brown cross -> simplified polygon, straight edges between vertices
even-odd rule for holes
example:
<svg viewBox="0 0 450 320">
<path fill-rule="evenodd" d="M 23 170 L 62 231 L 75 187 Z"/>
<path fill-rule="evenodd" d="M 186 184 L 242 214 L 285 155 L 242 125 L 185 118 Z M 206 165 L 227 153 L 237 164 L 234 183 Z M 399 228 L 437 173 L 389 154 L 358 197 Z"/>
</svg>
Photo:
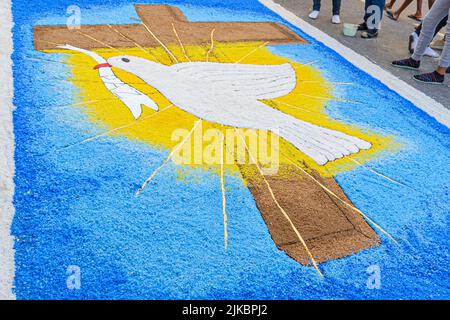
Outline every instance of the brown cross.
<svg viewBox="0 0 450 320">
<path fill-rule="evenodd" d="M 150 34 L 153 33 L 163 44 L 179 44 L 179 40 L 188 45 L 199 45 L 211 42 L 211 33 L 214 29 L 214 40 L 221 42 L 235 42 L 262 41 L 276 44 L 305 43 L 304 40 L 285 26 L 272 22 L 189 22 L 179 8 L 166 5 L 135 5 L 135 9 L 142 22 L 141 24 L 109 25 L 82 25 L 81 30 L 70 29 L 66 26 L 34 26 L 34 42 L 36 50 L 42 50 L 55 49 L 57 44 L 67 44 L 88 49 L 94 49 L 110 47 L 119 48 L 136 47 L 136 43 L 143 47 L 153 47 L 162 45 Z"/>
</svg>

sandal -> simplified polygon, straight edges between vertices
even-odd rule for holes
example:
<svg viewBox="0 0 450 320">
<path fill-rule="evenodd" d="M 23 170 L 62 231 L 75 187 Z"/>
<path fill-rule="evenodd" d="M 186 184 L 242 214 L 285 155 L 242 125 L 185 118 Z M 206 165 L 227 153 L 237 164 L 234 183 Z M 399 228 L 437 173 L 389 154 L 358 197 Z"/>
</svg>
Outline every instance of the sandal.
<svg viewBox="0 0 450 320">
<path fill-rule="evenodd" d="M 387 11 L 386 13 L 387 17 L 391 19 L 391 20 L 398 21 L 399 18 L 397 17 L 396 19 L 395 16 L 394 16 L 392 11 Z"/>
<path fill-rule="evenodd" d="M 421 22 L 422 22 L 422 18 L 420 18 L 413 14 L 409 15 L 408 14 L 408 18 L 410 18 L 416 21 Z"/>
</svg>

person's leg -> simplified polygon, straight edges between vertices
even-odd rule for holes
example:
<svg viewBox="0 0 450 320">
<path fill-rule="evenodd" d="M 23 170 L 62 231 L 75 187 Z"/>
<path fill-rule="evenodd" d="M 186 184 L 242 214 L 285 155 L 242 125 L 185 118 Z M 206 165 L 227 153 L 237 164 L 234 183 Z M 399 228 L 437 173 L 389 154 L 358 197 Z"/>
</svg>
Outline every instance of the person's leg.
<svg viewBox="0 0 450 320">
<path fill-rule="evenodd" d="M 446 26 L 448 22 L 448 17 L 449 17 L 448 15 L 441 20 L 436 28 L 434 35 L 435 36 Z"/>
<path fill-rule="evenodd" d="M 416 14 L 415 12 L 414 16 L 418 19 L 421 19 L 423 15 L 422 14 L 423 0 L 417 0 Z"/>
<path fill-rule="evenodd" d="M 438 50 L 443 50 L 445 43 L 446 37 L 443 38 L 445 39 L 438 39 L 431 43 L 430 47 L 433 49 Z M 437 28 L 436 29 L 435 36 L 439 33 L 441 29 L 447 25 L 448 20 L 448 16 L 446 16 L 439 24 Z"/>
<path fill-rule="evenodd" d="M 309 15 L 309 19 L 310 18 L 314 20 L 318 18 L 319 16 L 321 5 L 321 1 L 319 0 L 313 0 L 313 9 Z"/>
<path fill-rule="evenodd" d="M 420 35 L 422 28 L 422 23 L 420 23 L 415 29 L 415 30 L 414 32 L 418 35 L 416 36 L 420 36 Z"/>
<path fill-rule="evenodd" d="M 450 0 L 437 0 L 429 12 L 424 19 L 420 35 L 419 40 L 412 56 L 415 61 L 420 61 L 433 38 L 437 27 L 440 22 L 447 16 L 450 9 Z"/>
<path fill-rule="evenodd" d="M 402 60 L 394 61 L 392 64 L 397 67 L 413 69 L 418 69 L 420 66 L 420 61 L 433 37 L 436 27 L 443 18 L 448 14 L 450 14 L 450 0 L 437 0 L 430 11 L 424 19 L 422 30 L 419 40 L 419 42 L 411 58 Z M 416 75 L 415 74 L 414 79 L 420 82 L 431 84 L 442 84 L 444 81 L 446 72 L 450 69 L 450 41 L 446 41 L 445 44 L 443 53 L 442 53 L 438 68 L 433 72 Z M 446 36 L 448 40 L 450 36 L 450 24 L 448 22 L 447 24 Z"/>
<path fill-rule="evenodd" d="M 414 0 L 405 0 L 403 3 L 397 10 L 390 13 L 388 13 L 388 15 L 391 19 L 398 20 L 401 14 L 413 1 Z"/>
<path fill-rule="evenodd" d="M 446 33 L 446 39 L 444 47 L 438 66 L 435 71 L 429 73 L 419 74 L 414 76 L 414 79 L 420 82 L 431 84 L 441 84 L 444 82 L 446 73 L 450 73 L 450 39 L 450 23 L 448 23 Z M 448 4 L 448 11 L 450 15 L 450 0 L 445 0 Z"/>
<path fill-rule="evenodd" d="M 340 15 L 341 1 L 342 0 L 333 0 L 332 2 L 333 6 L 333 10 L 332 14 L 335 15 Z"/>
<path fill-rule="evenodd" d="M 439 63 L 439 67 L 437 71 L 442 74 L 444 74 L 446 70 L 450 67 L 450 22 L 447 22 L 446 36 L 445 37 L 446 39 L 443 51 L 442 50 L 441 58 Z M 450 0 L 449 0 L 448 7 L 449 7 L 448 12 L 450 15 Z"/>
<path fill-rule="evenodd" d="M 377 12 L 372 11 L 370 14 L 370 16 L 374 15 L 379 13 L 379 16 L 375 17 L 374 17 L 377 23 L 374 24 L 370 26 L 367 27 L 370 29 L 377 29 L 377 31 L 380 27 L 381 21 L 383 17 L 383 9 L 385 5 L 386 1 L 387 0 L 372 0 L 370 6 L 374 6 L 378 7 L 379 11 L 378 9 Z"/>
<path fill-rule="evenodd" d="M 368 11 L 368 9 L 372 4 L 373 0 L 365 0 L 365 7 L 364 22 L 367 23 L 368 18 L 369 20 L 370 15 Z"/>
<path fill-rule="evenodd" d="M 321 0 L 313 0 L 313 11 L 320 11 L 321 7 Z"/>
<path fill-rule="evenodd" d="M 387 0 L 371 0 L 369 6 L 367 6 L 366 13 L 367 17 L 366 21 L 367 27 L 367 32 L 362 32 L 361 37 L 365 39 L 369 39 L 376 38 L 378 35 L 379 30 L 381 26 L 381 22 L 383 15 L 383 9 Z"/>
<path fill-rule="evenodd" d="M 387 4 L 385 6 L 385 10 L 389 10 L 392 9 L 393 6 L 396 2 L 396 0 L 392 0 Z"/>
<path fill-rule="evenodd" d="M 444 46 L 445 40 L 437 40 L 431 44 L 426 50 L 424 55 L 432 57 L 437 58 L 441 55 L 433 49 L 442 50 Z M 416 29 L 409 37 L 408 47 L 411 54 L 413 53 L 418 43 L 420 35 L 422 28 L 422 22 Z M 445 16 L 439 23 L 435 30 L 433 38 L 439 33 L 441 29 L 447 25 L 448 16 Z"/>
<path fill-rule="evenodd" d="M 448 17 L 448 15 L 441 20 L 435 30 L 433 38 L 439 33 L 441 29 L 445 27 L 447 25 Z M 416 27 L 415 32 L 419 37 L 422 29 L 422 23 L 421 23 Z"/>
</svg>

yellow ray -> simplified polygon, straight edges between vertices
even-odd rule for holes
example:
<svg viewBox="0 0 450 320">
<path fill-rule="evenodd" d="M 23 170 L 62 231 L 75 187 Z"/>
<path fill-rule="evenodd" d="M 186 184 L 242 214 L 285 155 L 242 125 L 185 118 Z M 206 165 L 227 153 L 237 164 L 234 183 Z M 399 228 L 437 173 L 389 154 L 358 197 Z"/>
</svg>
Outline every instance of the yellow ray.
<svg viewBox="0 0 450 320">
<path fill-rule="evenodd" d="M 163 167 L 167 165 L 174 155 L 186 142 L 190 137 L 202 120 L 198 119 L 200 120 L 197 120 L 193 127 L 187 136 L 183 139 L 181 143 L 175 147 L 163 163 L 149 176 L 137 191 L 135 195 L 137 196 L 140 195 L 145 188 L 148 184 L 156 175 Z"/>
<path fill-rule="evenodd" d="M 110 99 L 104 99 L 92 100 L 84 101 L 76 103 L 63 105 L 53 106 L 49 106 L 49 108 L 61 108 L 74 106 L 78 106 L 88 104 L 90 104 L 102 101 L 113 101 L 117 99 L 112 98 Z"/>
<path fill-rule="evenodd" d="M 340 101 L 348 103 L 358 104 L 362 104 L 362 102 L 358 101 L 342 99 L 343 98 L 334 98 L 319 96 L 312 95 L 301 93 L 296 93 L 296 95 L 312 98 L 316 99 L 323 100 L 327 101 L 332 100 Z M 272 99 L 275 100 L 277 99 Z"/>
<path fill-rule="evenodd" d="M 211 40 L 211 45 L 208 51 L 207 50 L 206 58 L 206 62 L 209 62 L 209 57 L 212 52 L 214 49 L 214 34 L 215 30 L 214 28 L 211 32 L 210 38 Z"/>
<path fill-rule="evenodd" d="M 317 114 L 317 112 L 314 112 L 310 110 L 297 106 L 292 105 L 284 102 L 278 101 L 275 102 L 278 104 L 284 105 L 291 108 L 292 108 L 301 110 L 307 112 L 315 114 Z"/>
<path fill-rule="evenodd" d="M 132 39 L 125 35 L 121 32 L 109 24 L 107 26 L 124 38 L 128 40 L 130 42 L 134 44 L 142 51 L 147 54 L 151 57 L 157 61 L 159 61 L 158 58 L 149 51 L 144 49 L 142 46 Z"/>
<path fill-rule="evenodd" d="M 156 41 L 162 46 L 169 56 L 169 57 L 175 61 L 175 63 L 179 63 L 178 59 L 173 55 L 173 54 L 164 44 L 150 29 L 143 21 L 142 23 L 145 28 Z"/>
<path fill-rule="evenodd" d="M 240 133 L 239 130 L 235 129 L 238 134 L 243 142 L 244 145 L 250 157 L 255 164 L 269 191 L 274 202 L 280 210 L 292 228 L 305 249 L 313 264 L 316 270 L 322 278 L 324 276 L 318 267 L 317 263 L 303 238 L 298 230 L 287 213 L 279 203 L 277 200 L 269 183 L 265 177 L 263 172 L 250 151 L 245 140 Z"/>
<path fill-rule="evenodd" d="M 221 188 L 222 198 L 222 213 L 223 217 L 224 237 L 224 241 L 225 249 L 229 248 L 228 247 L 228 222 L 226 207 L 226 193 L 225 189 L 224 168 L 224 146 L 225 148 L 224 135 L 222 130 L 221 145 L 221 154 L 220 175 Z"/>
<path fill-rule="evenodd" d="M 42 42 L 51 44 L 56 46 L 60 46 L 63 44 L 60 44 L 53 42 L 45 40 L 39 39 L 34 39 L 34 41 L 38 42 Z"/>
<path fill-rule="evenodd" d="M 269 43 L 270 42 L 266 42 L 264 43 L 259 46 L 255 48 L 245 55 L 235 62 L 235 64 L 239 64 L 241 62 L 246 58 L 251 55 L 258 50 L 263 47 L 267 46 Z"/>
<path fill-rule="evenodd" d="M 49 59 L 44 58 L 30 57 L 25 58 L 25 59 L 33 61 L 41 61 L 58 63 L 66 65 L 79 67 L 84 68 L 91 70 L 93 68 L 86 65 L 77 64 L 71 63 L 65 61 L 61 61 Z"/>
<path fill-rule="evenodd" d="M 179 36 L 175 27 L 174 23 L 172 23 L 172 25 L 173 31 L 181 48 L 184 55 L 186 59 L 190 62 L 191 62 L 191 60 L 187 54 L 187 53 L 183 44 Z"/>
<path fill-rule="evenodd" d="M 78 33 L 96 42 L 105 46 L 122 54 L 124 55 L 126 54 L 122 51 L 102 41 L 97 39 L 92 36 L 82 32 L 78 30 L 77 31 Z"/>
<path fill-rule="evenodd" d="M 397 181 L 385 175 L 378 172 L 367 166 L 352 158 L 349 158 L 351 161 L 363 167 L 373 173 L 393 183 L 401 186 L 408 187 L 408 186 L 403 183 Z"/>
<path fill-rule="evenodd" d="M 302 63 L 301 62 L 300 67 L 304 67 L 312 65 L 318 62 L 320 60 L 314 60 L 306 63 Z"/>
<path fill-rule="evenodd" d="M 155 116 L 168 109 L 174 105 L 169 105 L 157 112 L 151 114 L 147 116 L 143 117 L 138 120 L 132 122 L 115 128 L 100 134 L 94 136 L 83 140 L 73 144 L 68 145 L 64 147 L 58 149 L 58 151 L 61 150 L 66 149 L 82 144 L 89 142 L 108 135 L 114 132 L 130 127 Z"/>
<path fill-rule="evenodd" d="M 397 241 L 386 231 L 380 226 L 376 223 L 360 210 L 355 207 L 349 203 L 339 197 L 332 191 L 316 179 L 310 174 L 285 155 L 283 154 L 284 157 L 291 163 L 305 174 L 321 187 L 323 189 L 332 196 L 337 199 L 345 205 L 347 206 L 358 213 L 362 216 L 369 222 L 383 233 L 389 237 L 393 242 L 397 244 Z"/>
</svg>

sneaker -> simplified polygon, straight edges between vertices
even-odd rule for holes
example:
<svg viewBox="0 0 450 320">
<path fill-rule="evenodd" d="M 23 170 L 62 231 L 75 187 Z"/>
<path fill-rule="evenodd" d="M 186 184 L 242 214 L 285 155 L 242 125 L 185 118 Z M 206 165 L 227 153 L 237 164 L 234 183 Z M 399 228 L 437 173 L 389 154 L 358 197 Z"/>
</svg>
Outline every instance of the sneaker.
<svg viewBox="0 0 450 320">
<path fill-rule="evenodd" d="M 410 53 L 413 54 L 418 42 L 419 38 L 419 37 L 416 32 L 413 32 L 409 37 L 409 41 L 408 48 Z"/>
<path fill-rule="evenodd" d="M 358 29 L 356 30 L 361 31 L 366 31 L 368 30 L 368 26 L 367 26 L 366 22 L 364 22 L 358 25 Z"/>
<path fill-rule="evenodd" d="M 427 56 L 434 58 L 439 58 L 440 56 L 441 55 L 429 47 L 427 47 L 427 49 L 425 51 L 424 55 Z"/>
<path fill-rule="evenodd" d="M 439 72 L 434 71 L 434 72 L 416 75 L 413 78 L 417 81 L 424 83 L 430 84 L 434 84 L 438 85 L 439 84 L 443 84 L 445 77 L 445 76 L 438 73 Z"/>
<path fill-rule="evenodd" d="M 309 14 L 309 18 L 310 18 L 314 20 L 318 18 L 320 11 L 314 10 Z"/>
<path fill-rule="evenodd" d="M 420 61 L 415 60 L 411 58 L 406 59 L 394 61 L 393 60 L 392 65 L 399 68 L 416 70 L 419 69 L 420 65 Z"/>
<path fill-rule="evenodd" d="M 361 34 L 361 38 L 366 39 L 373 39 L 378 37 L 379 31 L 376 29 L 369 29 Z"/>
<path fill-rule="evenodd" d="M 445 40 L 443 39 L 439 39 L 441 40 L 437 40 L 433 42 L 430 46 L 432 49 L 439 50 L 443 50 L 445 44 Z"/>
<path fill-rule="evenodd" d="M 335 24 L 339 24 L 341 23 L 340 16 L 338 15 L 333 15 L 332 18 L 332 23 Z"/>
</svg>

